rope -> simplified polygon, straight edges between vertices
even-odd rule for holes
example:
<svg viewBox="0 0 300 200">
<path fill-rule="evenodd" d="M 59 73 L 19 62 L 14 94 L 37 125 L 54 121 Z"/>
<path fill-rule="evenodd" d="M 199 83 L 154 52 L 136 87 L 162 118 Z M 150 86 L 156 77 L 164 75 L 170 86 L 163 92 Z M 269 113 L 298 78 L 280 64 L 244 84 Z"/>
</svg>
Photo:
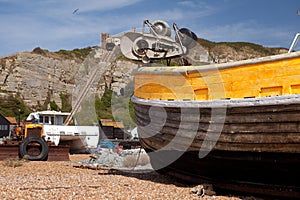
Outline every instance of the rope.
<svg viewBox="0 0 300 200">
<path fill-rule="evenodd" d="M 131 169 L 134 170 L 137 165 L 137 164 L 139 160 L 142 148 L 141 146 L 140 148 L 136 162 L 133 168 Z"/>
</svg>

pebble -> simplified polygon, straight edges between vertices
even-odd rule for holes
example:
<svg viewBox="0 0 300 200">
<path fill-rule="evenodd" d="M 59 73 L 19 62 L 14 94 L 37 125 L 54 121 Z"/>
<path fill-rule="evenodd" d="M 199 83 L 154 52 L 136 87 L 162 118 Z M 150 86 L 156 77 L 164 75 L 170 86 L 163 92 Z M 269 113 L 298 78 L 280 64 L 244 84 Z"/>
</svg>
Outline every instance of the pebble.
<svg viewBox="0 0 300 200">
<path fill-rule="evenodd" d="M 118 173 L 109 173 L 109 170 L 103 169 L 96 170 L 77 168 L 73 164 L 83 160 L 88 160 L 90 155 L 71 155 L 71 161 L 59 162 L 41 162 L 35 161 L 25 162 L 22 166 L 13 168 L 14 167 L 5 166 L 3 161 L 0 161 L 1 166 L 0 177 L 0 199 L 28 199 L 33 200 L 37 199 L 41 200 L 46 199 L 76 200 L 85 199 L 120 199 L 124 200 L 131 199 L 178 199 L 182 200 L 189 199 L 199 199 L 200 197 L 190 192 L 193 187 L 178 182 L 169 177 L 157 173 L 153 171 L 145 173 L 132 173 L 128 172 Z M 227 196 L 219 196 L 215 195 L 214 199 L 227 200 L 237 200 L 242 198 Z M 212 199 L 210 196 L 205 195 L 200 199 Z"/>
</svg>

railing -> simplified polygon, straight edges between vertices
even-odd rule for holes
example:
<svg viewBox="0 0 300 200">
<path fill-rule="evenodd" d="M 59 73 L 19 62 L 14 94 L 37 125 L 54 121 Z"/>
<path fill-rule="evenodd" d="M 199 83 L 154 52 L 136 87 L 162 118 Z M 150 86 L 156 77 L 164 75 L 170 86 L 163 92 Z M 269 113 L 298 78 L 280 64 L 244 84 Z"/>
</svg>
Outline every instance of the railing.
<svg viewBox="0 0 300 200">
<path fill-rule="evenodd" d="M 291 53 L 294 49 L 298 42 L 300 38 L 300 33 L 297 33 L 295 36 L 295 37 L 289 49 L 288 53 Z"/>
</svg>

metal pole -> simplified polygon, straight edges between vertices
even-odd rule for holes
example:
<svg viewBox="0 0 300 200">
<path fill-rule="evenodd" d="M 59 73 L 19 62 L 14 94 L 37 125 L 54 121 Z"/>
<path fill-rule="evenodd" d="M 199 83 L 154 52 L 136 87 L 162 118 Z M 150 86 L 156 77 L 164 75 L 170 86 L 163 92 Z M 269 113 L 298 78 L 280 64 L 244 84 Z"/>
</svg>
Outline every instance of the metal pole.
<svg viewBox="0 0 300 200">
<path fill-rule="evenodd" d="M 18 109 L 18 125 L 20 126 L 21 121 L 20 116 L 21 109 Z"/>
<path fill-rule="evenodd" d="M 112 51 L 108 51 L 104 56 L 103 60 L 99 63 L 99 68 L 96 68 L 92 71 L 90 76 L 82 90 L 81 90 L 79 94 L 76 102 L 72 110 L 65 121 L 64 124 L 66 127 L 71 122 L 72 118 L 74 115 L 78 110 L 81 105 L 81 103 L 91 86 L 96 77 L 96 75 L 99 75 L 99 71 L 104 74 L 104 71 L 100 71 L 101 69 L 104 70 L 105 70 L 105 66 L 107 66 L 111 64 L 120 54 L 121 53 L 120 49 L 116 46 L 115 46 Z"/>
</svg>

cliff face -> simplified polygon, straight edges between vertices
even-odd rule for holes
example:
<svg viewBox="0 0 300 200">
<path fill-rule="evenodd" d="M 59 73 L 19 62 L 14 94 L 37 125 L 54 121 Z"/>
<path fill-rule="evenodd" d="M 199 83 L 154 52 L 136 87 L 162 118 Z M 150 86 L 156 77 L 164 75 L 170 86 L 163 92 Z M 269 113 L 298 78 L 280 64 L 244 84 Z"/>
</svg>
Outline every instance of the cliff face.
<svg viewBox="0 0 300 200">
<path fill-rule="evenodd" d="M 107 52 L 100 49 L 94 49 L 87 59 L 82 62 L 69 59 L 64 59 L 27 52 L 21 53 L 0 59 L 0 86 L 1 92 L 16 94 L 21 97 L 27 106 L 34 110 L 39 109 L 38 105 L 43 105 L 49 108 L 51 102 L 55 102 L 60 109 L 62 106 L 62 95 L 73 96 L 74 92 L 83 86 L 91 75 L 93 69 L 97 68 L 98 73 L 94 83 L 91 89 L 94 93 L 100 97 L 104 92 L 106 86 L 118 94 L 132 79 L 131 72 L 138 66 L 135 64 L 121 61 L 110 63 L 101 63 L 102 57 Z"/>
<path fill-rule="evenodd" d="M 29 107 L 34 107 L 39 104 L 43 104 L 47 97 L 54 101 L 61 105 L 59 94 L 62 93 L 70 93 L 72 90 L 74 82 L 74 76 L 80 65 L 72 60 L 60 60 L 30 53 L 19 53 L 12 57 L 4 58 L 2 60 L 1 72 L 0 77 L 1 89 L 11 93 L 17 93 Z"/>
</svg>

